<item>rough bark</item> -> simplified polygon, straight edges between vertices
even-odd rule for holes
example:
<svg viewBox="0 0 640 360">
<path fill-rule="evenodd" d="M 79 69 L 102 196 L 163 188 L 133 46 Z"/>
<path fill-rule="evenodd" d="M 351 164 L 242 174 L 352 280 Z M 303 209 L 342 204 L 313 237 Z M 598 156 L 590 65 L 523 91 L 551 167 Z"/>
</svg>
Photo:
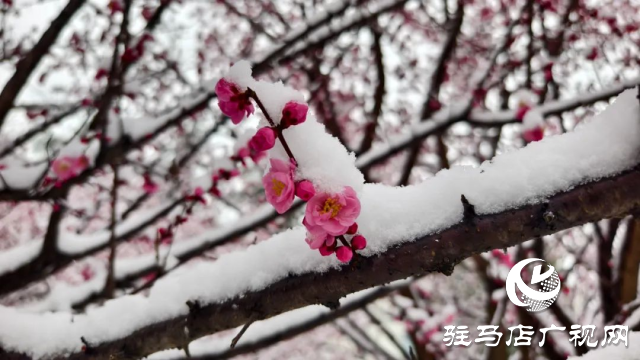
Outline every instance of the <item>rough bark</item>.
<svg viewBox="0 0 640 360">
<path fill-rule="evenodd" d="M 623 248 L 620 269 L 620 282 L 619 286 L 620 296 L 620 302 L 623 304 L 629 303 L 637 298 L 638 290 L 638 274 L 640 266 L 640 218 L 636 217 L 629 223 L 629 227 L 627 231 L 627 237 Z"/>
</svg>

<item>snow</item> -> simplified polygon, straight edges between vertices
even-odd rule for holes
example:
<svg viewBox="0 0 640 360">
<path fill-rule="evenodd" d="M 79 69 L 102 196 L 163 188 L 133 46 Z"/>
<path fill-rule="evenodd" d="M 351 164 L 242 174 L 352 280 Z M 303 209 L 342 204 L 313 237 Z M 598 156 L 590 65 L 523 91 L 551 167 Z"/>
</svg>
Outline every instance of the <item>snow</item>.
<svg viewBox="0 0 640 360">
<path fill-rule="evenodd" d="M 22 189 L 26 190 L 34 187 L 36 183 L 42 176 L 48 167 L 48 163 L 44 162 L 39 163 L 33 166 L 25 166 L 22 161 L 12 156 L 2 159 L 2 164 L 4 168 L 0 170 L 0 188 L 8 188 L 17 190 Z"/>
<path fill-rule="evenodd" d="M 628 339 L 629 346 L 625 348 L 624 343 L 620 343 L 617 345 L 607 345 L 606 347 L 594 349 L 582 356 L 569 357 L 568 360 L 598 360 L 605 359 L 628 360 L 640 360 L 640 332 L 629 332 Z"/>
<path fill-rule="evenodd" d="M 340 192 L 344 186 L 351 186 L 356 192 L 360 192 L 364 183 L 364 178 L 361 172 L 355 166 L 356 159 L 355 154 L 347 152 L 338 139 L 327 133 L 324 126 L 316 121 L 315 116 L 308 116 L 306 122 L 300 125 L 288 128 L 282 133 L 285 138 L 298 162 L 298 179 L 306 179 L 311 181 L 317 189 L 329 192 Z M 280 159 L 287 159 L 281 144 L 277 141 L 277 145 L 269 154 L 277 154 Z"/>
<path fill-rule="evenodd" d="M 636 165 L 640 151 L 640 109 L 635 90 L 627 90 L 607 109 L 572 132 L 533 143 L 520 150 L 502 154 L 478 167 L 457 167 L 439 172 L 436 176 L 419 185 L 397 188 L 377 184 L 365 185 L 361 191 L 362 212 L 358 221 L 361 232 L 367 237 L 369 245 L 362 253 L 366 256 L 378 254 L 393 246 L 445 229 L 462 221 L 463 210 L 459 195 L 464 194 L 480 214 L 496 213 L 527 204 L 543 202 L 548 197 L 594 179 L 617 174 Z M 323 257 L 308 248 L 304 240 L 304 227 L 296 227 L 243 250 L 223 255 L 216 262 L 198 263 L 183 271 L 178 271 L 160 280 L 151 288 L 149 296 L 126 296 L 106 302 L 103 306 L 73 317 L 69 313 L 33 314 L 17 309 L 0 307 L 0 342 L 5 349 L 22 352 L 37 358 L 53 353 L 64 354 L 81 349 L 80 336 L 84 336 L 90 343 L 98 343 L 122 337 L 144 326 L 188 313 L 187 300 L 198 299 L 202 304 L 222 302 L 248 292 L 261 290 L 286 277 L 310 273 L 320 273 L 339 268 L 340 262 L 334 257 Z M 229 279 L 223 282 L 211 282 L 207 287 L 202 287 L 202 279 Z"/>
<path fill-rule="evenodd" d="M 4 274 L 18 268 L 22 265 L 35 259 L 39 254 L 41 250 L 43 242 L 42 240 L 35 240 L 37 241 L 32 241 L 4 250 L 0 254 L 0 274 Z"/>
</svg>

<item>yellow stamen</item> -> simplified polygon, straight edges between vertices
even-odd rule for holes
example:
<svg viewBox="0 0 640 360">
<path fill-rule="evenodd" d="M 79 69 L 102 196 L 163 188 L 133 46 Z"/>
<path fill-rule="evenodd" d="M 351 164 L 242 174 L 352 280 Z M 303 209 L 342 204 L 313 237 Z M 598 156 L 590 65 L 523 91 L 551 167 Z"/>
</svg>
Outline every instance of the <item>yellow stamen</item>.
<svg viewBox="0 0 640 360">
<path fill-rule="evenodd" d="M 325 202 L 323 208 L 319 213 L 323 214 L 331 212 L 331 218 L 333 218 L 337 216 L 342 207 L 343 206 L 337 202 L 339 201 L 335 198 L 328 198 Z"/>
<path fill-rule="evenodd" d="M 272 178 L 272 189 L 276 194 L 277 196 L 281 196 L 282 193 L 285 187 L 285 184 L 282 182 L 274 178 Z"/>
</svg>

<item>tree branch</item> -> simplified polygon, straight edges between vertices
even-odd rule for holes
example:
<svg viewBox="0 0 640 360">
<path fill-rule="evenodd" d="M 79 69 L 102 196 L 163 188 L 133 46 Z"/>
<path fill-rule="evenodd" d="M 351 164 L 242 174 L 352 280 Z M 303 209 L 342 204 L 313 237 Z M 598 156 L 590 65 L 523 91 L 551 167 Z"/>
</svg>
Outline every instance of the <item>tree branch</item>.
<svg viewBox="0 0 640 360">
<path fill-rule="evenodd" d="M 17 62 L 15 73 L 7 82 L 0 95 L 0 128 L 1 128 L 7 115 L 13 106 L 15 100 L 28 80 L 30 76 L 55 42 L 60 33 L 77 11 L 84 4 L 85 0 L 70 0 L 65 7 L 60 13 L 56 19 L 54 19 L 49 27 L 43 34 L 39 40 L 27 54 Z"/>
<path fill-rule="evenodd" d="M 451 273 L 455 265 L 464 259 L 480 252 L 516 245 L 532 238 L 546 235 L 603 218 L 620 217 L 640 211 L 640 168 L 634 168 L 619 175 L 588 183 L 550 197 L 547 202 L 524 206 L 495 214 L 479 216 L 471 221 L 462 222 L 442 231 L 393 248 L 378 256 L 360 257 L 357 266 L 345 265 L 339 269 L 328 270 L 322 274 L 312 273 L 290 276 L 271 285 L 263 290 L 249 292 L 222 302 L 201 306 L 189 320 L 189 333 L 193 339 L 222 330 L 239 326 L 254 318 L 263 319 L 297 308 L 311 304 L 330 302 L 347 294 L 380 284 L 412 276 L 435 272 Z M 141 328 L 125 338 L 103 342 L 94 346 L 91 354 L 77 353 L 70 355 L 71 359 L 124 359 L 122 348 L 126 350 L 126 356 L 139 357 L 167 348 L 180 346 L 183 342 L 187 314 Z M 5 350 L 5 357 L 10 359 L 25 358 L 20 354 L 11 353 Z M 551 223 L 545 215 L 550 212 L 556 215 Z"/>
<path fill-rule="evenodd" d="M 458 1 L 457 10 L 449 25 L 450 29 L 442 51 L 430 80 L 429 88 L 422 108 L 420 120 L 425 121 L 429 119 L 434 112 L 434 108 L 430 104 L 434 101 L 438 101 L 438 96 L 441 86 L 445 79 L 447 62 L 451 59 L 456 46 L 457 40 L 460 34 L 464 15 L 464 6 L 462 1 Z M 412 169 L 413 169 L 418 158 L 421 147 L 421 141 L 410 149 L 401 174 L 399 184 L 404 185 L 408 184 Z"/>
<path fill-rule="evenodd" d="M 381 43 L 382 32 L 377 27 L 373 26 L 371 29 L 374 37 L 373 50 L 375 57 L 376 71 L 378 83 L 375 89 L 374 100 L 374 107 L 370 116 L 371 117 L 370 121 L 365 128 L 365 133 L 362 142 L 358 151 L 358 154 L 364 153 L 370 149 L 373 143 L 377 126 L 381 115 L 385 91 L 385 75 L 383 55 Z"/>
</svg>

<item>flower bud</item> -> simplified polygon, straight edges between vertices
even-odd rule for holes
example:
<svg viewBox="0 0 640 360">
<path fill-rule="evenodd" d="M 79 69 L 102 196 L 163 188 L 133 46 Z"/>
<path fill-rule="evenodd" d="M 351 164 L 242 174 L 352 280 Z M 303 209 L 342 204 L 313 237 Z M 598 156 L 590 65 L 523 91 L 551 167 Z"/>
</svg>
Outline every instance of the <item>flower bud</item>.
<svg viewBox="0 0 640 360">
<path fill-rule="evenodd" d="M 295 193 L 299 198 L 305 201 L 307 201 L 312 198 L 315 194 L 315 190 L 313 185 L 310 181 L 306 180 L 302 180 L 296 184 Z"/>
<path fill-rule="evenodd" d="M 361 250 L 365 248 L 367 244 L 366 238 L 364 236 L 360 235 L 357 235 L 352 238 L 351 243 L 352 247 L 356 250 Z"/>
<path fill-rule="evenodd" d="M 265 127 L 258 130 L 256 134 L 251 138 L 248 144 L 251 149 L 256 152 L 265 151 L 270 149 L 274 147 L 275 143 L 276 136 L 275 131 L 269 127 Z"/>
<path fill-rule="evenodd" d="M 338 259 L 339 260 L 344 263 L 348 263 L 352 258 L 353 256 L 353 252 L 350 247 L 344 246 L 342 246 L 336 249 L 336 255 Z"/>
</svg>

